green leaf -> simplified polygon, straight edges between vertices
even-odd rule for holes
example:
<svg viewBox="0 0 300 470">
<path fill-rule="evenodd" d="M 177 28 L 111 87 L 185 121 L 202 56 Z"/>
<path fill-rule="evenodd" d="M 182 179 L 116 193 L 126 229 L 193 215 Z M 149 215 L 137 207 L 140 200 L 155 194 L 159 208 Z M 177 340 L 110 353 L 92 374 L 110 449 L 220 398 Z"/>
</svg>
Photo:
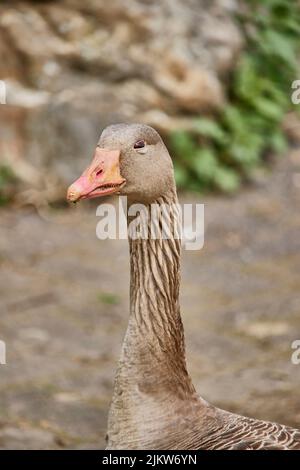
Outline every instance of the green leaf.
<svg viewBox="0 0 300 470">
<path fill-rule="evenodd" d="M 273 134 L 270 138 L 270 146 L 272 150 L 279 154 L 282 154 L 287 151 L 288 147 L 287 140 L 285 136 L 282 131 L 278 131 Z"/>
<path fill-rule="evenodd" d="M 178 163 L 175 162 L 175 166 L 174 171 L 176 183 L 178 186 L 179 187 L 183 188 L 184 187 L 187 185 L 189 179 L 189 175 L 187 169 Z"/>
<path fill-rule="evenodd" d="M 284 109 L 283 111 L 282 107 L 275 102 L 263 97 L 260 97 L 255 103 L 255 108 L 264 116 L 275 121 L 279 122 L 283 117 Z"/>
<path fill-rule="evenodd" d="M 297 58 L 293 42 L 287 37 L 283 34 L 273 30 L 269 29 L 262 32 L 260 40 L 261 42 L 261 46 L 266 53 L 278 58 L 284 61 L 288 65 L 293 68 L 297 66 Z"/>
<path fill-rule="evenodd" d="M 235 76 L 235 87 L 237 96 L 239 96 L 243 99 L 247 101 L 255 99 L 259 94 L 261 90 L 260 83 L 260 78 L 257 73 L 256 66 L 254 58 L 249 56 L 250 55 L 245 55 L 241 60 L 238 66 Z"/>
<path fill-rule="evenodd" d="M 241 181 L 240 177 L 237 173 L 237 172 L 230 168 L 228 168 L 224 166 L 221 166 L 216 169 L 214 176 L 214 182 L 217 188 L 224 192 L 231 193 L 237 190 L 240 186 Z"/>
<path fill-rule="evenodd" d="M 206 118 L 200 118 L 196 120 L 195 121 L 194 126 L 196 131 L 201 135 L 207 137 L 211 138 L 217 142 L 220 143 L 225 143 L 227 139 L 226 140 L 226 135 L 224 131 L 220 125 L 216 122 L 210 119 Z"/>
<path fill-rule="evenodd" d="M 241 109 L 235 106 L 229 105 L 225 108 L 223 116 L 223 121 L 226 127 L 230 129 L 231 133 L 239 133 L 244 131 L 245 129 L 245 117 L 241 110 Z"/>
<path fill-rule="evenodd" d="M 209 181 L 211 180 L 218 165 L 217 159 L 212 149 L 208 148 L 203 148 L 195 154 L 193 167 L 196 174 L 200 180 Z"/>
<path fill-rule="evenodd" d="M 171 143 L 171 145 L 174 151 L 179 157 L 182 161 L 187 160 L 193 156 L 197 149 L 192 137 L 186 132 L 184 131 L 177 131 L 172 133 L 170 137 Z"/>
</svg>

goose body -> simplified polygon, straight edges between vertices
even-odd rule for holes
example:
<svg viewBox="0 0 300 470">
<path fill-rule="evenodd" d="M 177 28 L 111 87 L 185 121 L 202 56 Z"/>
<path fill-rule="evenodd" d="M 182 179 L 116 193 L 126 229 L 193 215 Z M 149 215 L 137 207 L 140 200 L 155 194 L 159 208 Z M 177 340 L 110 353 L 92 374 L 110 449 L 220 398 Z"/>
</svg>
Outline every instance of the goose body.
<svg viewBox="0 0 300 470">
<path fill-rule="evenodd" d="M 80 199 L 100 196 L 117 192 L 128 197 L 129 209 L 128 223 L 130 227 L 137 217 L 136 204 L 143 205 L 138 211 L 140 232 L 150 236 L 138 238 L 132 236 L 129 229 L 130 269 L 130 309 L 129 320 L 116 375 L 113 396 L 108 419 L 107 449 L 156 449 L 165 450 L 178 449 L 237 450 L 300 449 L 300 431 L 287 426 L 237 415 L 217 408 L 207 402 L 197 394 L 186 368 L 184 335 L 179 305 L 180 265 L 181 240 L 176 236 L 179 219 L 178 204 L 171 158 L 158 133 L 149 126 L 120 124 L 106 128 L 101 135 L 92 163 L 78 180 L 68 190 L 68 200 L 75 202 Z M 155 238 L 151 237 L 151 229 L 148 214 L 153 204 L 162 210 L 169 206 L 170 236 L 165 237 L 159 232 Z"/>
</svg>

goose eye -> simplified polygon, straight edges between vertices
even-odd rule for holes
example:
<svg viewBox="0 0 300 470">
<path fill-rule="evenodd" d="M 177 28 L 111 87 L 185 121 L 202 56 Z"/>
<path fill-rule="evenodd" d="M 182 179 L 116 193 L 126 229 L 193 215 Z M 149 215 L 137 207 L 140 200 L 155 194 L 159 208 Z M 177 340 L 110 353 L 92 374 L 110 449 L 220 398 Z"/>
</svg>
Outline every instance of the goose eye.
<svg viewBox="0 0 300 470">
<path fill-rule="evenodd" d="M 138 141 L 134 144 L 134 148 L 137 149 L 144 148 L 146 144 L 144 140 L 140 140 Z"/>
</svg>

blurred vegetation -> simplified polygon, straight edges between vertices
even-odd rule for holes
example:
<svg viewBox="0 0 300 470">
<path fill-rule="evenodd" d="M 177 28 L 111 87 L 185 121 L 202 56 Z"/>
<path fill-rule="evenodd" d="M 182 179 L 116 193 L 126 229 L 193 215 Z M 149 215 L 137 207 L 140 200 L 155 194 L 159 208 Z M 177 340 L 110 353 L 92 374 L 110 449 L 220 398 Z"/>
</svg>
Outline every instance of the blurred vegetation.
<svg viewBox="0 0 300 470">
<path fill-rule="evenodd" d="M 120 299 L 118 295 L 114 293 L 108 292 L 100 292 L 97 296 L 98 301 L 104 304 L 109 305 L 117 305 L 120 303 Z"/>
<path fill-rule="evenodd" d="M 177 131 L 171 137 L 171 145 L 176 156 L 175 171 L 178 187 L 195 190 L 217 189 L 226 192 L 232 192 L 238 189 L 242 181 L 249 179 L 253 171 L 264 164 L 266 154 L 270 152 L 281 153 L 285 150 L 287 142 L 281 126 L 284 114 L 292 107 L 291 98 L 291 83 L 296 79 L 299 68 L 297 57 L 300 47 L 300 3 L 296 0 L 249 0 L 246 10 L 238 16 L 237 20 L 243 30 L 246 43 L 244 52 L 228 84 L 228 103 L 223 111 L 215 118 L 196 118 L 193 132 Z"/>
<path fill-rule="evenodd" d="M 5 165 L 0 165 L 0 206 L 3 205 L 7 203 L 12 199 L 16 182 L 16 178 L 13 173 L 10 167 L 9 167 Z"/>
</svg>

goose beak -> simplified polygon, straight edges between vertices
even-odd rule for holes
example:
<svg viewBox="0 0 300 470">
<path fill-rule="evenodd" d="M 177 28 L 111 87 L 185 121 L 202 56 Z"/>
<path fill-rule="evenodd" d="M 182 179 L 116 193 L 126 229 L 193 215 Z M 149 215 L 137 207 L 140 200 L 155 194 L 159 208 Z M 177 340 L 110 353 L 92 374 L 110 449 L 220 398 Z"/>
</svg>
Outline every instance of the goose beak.
<svg viewBox="0 0 300 470">
<path fill-rule="evenodd" d="M 121 177 L 120 170 L 120 150 L 108 150 L 97 146 L 94 155 L 92 162 L 90 165 L 74 183 L 68 188 L 67 195 L 67 200 L 74 203 L 82 199 L 89 199 L 115 193 L 119 191 L 125 185 L 125 179 Z"/>
</svg>

